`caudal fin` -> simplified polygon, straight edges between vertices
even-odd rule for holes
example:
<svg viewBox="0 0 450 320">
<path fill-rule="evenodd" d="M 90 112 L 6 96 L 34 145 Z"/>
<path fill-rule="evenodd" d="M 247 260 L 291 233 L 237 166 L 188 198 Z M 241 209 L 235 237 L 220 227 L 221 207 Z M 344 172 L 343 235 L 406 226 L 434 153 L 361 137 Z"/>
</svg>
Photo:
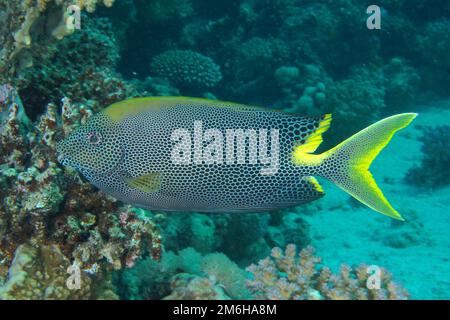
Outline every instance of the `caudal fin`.
<svg viewBox="0 0 450 320">
<path fill-rule="evenodd" d="M 364 129 L 341 143 L 332 149 L 320 155 L 321 161 L 320 170 L 324 176 L 332 181 L 342 189 L 364 204 L 376 211 L 399 220 L 404 220 L 400 214 L 395 210 L 385 197 L 373 177 L 369 170 L 370 165 L 379 153 L 389 142 L 395 133 L 399 130 L 406 127 L 418 114 L 413 113 L 405 113 L 392 116 L 384 119 Z"/>
</svg>

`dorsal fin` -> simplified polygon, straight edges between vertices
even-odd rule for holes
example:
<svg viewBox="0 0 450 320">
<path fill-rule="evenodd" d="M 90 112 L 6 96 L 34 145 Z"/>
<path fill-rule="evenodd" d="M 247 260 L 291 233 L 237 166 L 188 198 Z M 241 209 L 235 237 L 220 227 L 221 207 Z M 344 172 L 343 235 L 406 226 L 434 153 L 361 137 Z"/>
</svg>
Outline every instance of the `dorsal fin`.
<svg viewBox="0 0 450 320">
<path fill-rule="evenodd" d="M 144 97 L 134 98 L 118 102 L 111 105 L 104 109 L 102 112 L 115 122 L 119 121 L 125 118 L 145 111 L 152 110 L 158 111 L 163 107 L 168 107 L 182 104 L 189 105 L 208 106 L 220 108 L 228 108 L 231 110 L 239 112 L 262 111 L 267 111 L 276 112 L 276 110 L 256 106 L 252 106 L 236 103 L 216 100 L 212 100 L 201 98 L 163 96 L 165 97 Z"/>
<path fill-rule="evenodd" d="M 328 130 L 330 126 L 332 118 L 331 114 L 325 114 L 319 121 L 318 127 L 308 136 L 306 138 L 305 142 L 297 145 L 294 148 L 294 154 L 310 154 L 316 151 L 316 150 L 323 141 L 322 134 Z"/>
</svg>

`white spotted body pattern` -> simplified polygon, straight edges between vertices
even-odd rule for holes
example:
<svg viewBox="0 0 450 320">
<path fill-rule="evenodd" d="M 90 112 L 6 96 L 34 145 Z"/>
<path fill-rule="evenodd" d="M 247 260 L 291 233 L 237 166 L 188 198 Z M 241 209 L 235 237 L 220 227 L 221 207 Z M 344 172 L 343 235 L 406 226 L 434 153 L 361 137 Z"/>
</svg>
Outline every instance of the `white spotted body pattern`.
<svg viewBox="0 0 450 320">
<path fill-rule="evenodd" d="M 175 97 L 153 97 L 132 99 L 114 104 L 97 114 L 58 145 L 59 158 L 62 164 L 75 167 L 92 183 L 107 193 L 127 203 L 147 209 L 210 212 L 232 212 L 269 210 L 293 206 L 320 198 L 324 193 L 321 187 L 313 176 L 322 176 L 331 180 L 359 200 L 375 210 L 395 218 L 402 219 L 384 197 L 367 169 L 380 150 L 387 144 L 394 133 L 408 124 L 414 118 L 415 114 L 406 114 L 390 117 L 372 126 L 377 126 L 364 135 L 364 130 L 332 149 L 320 155 L 312 154 L 322 141 L 322 135 L 329 127 L 332 116 L 305 117 L 236 104 L 202 99 Z M 241 144 L 233 140 L 227 140 L 227 130 L 241 130 L 248 134 Z M 264 151 L 252 149 L 251 141 L 265 142 Z M 191 138 L 181 138 L 173 133 L 177 131 L 191 134 Z M 220 140 L 223 148 L 211 148 L 211 144 Z M 375 145 L 376 152 L 371 152 L 365 145 Z M 180 157 L 180 161 L 174 161 L 174 148 L 179 148 L 175 155 Z M 205 150 L 209 150 L 213 159 L 205 157 Z M 245 154 L 245 161 L 239 161 L 238 154 Z M 193 143 L 191 147 L 180 143 Z M 212 138 L 207 136 L 211 132 L 215 134 Z M 202 140 L 198 143 L 199 133 Z"/>
</svg>

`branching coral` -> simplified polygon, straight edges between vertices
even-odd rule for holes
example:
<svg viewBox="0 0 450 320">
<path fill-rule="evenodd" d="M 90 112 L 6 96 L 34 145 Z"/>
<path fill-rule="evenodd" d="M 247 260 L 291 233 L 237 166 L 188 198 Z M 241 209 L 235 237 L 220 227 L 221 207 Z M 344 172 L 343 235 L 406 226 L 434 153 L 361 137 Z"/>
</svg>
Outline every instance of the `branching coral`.
<svg viewBox="0 0 450 320">
<path fill-rule="evenodd" d="M 68 261 L 76 264 L 85 274 L 91 274 L 96 285 L 104 279 L 104 271 L 132 266 L 137 258 L 146 250 L 155 259 L 159 258 L 161 247 L 159 232 L 150 217 L 135 212 L 129 207 L 121 207 L 117 201 L 102 194 L 85 181 L 73 170 L 60 168 L 56 163 L 55 141 L 58 137 L 69 133 L 92 114 L 91 110 L 85 106 L 72 104 L 69 99 L 63 99 L 60 115 L 55 104 L 49 104 L 46 111 L 33 125 L 28 127 L 24 116 L 20 117 L 20 101 L 9 86 L 4 86 L 2 96 L 7 98 L 0 101 L 8 111 L 2 113 L 0 171 L 0 183 L 2 187 L 0 193 L 0 230 L 1 234 L 0 251 L 0 279 L 10 284 L 16 283 L 8 269 L 19 257 L 23 252 L 18 249 L 22 245 L 31 245 L 42 250 L 58 251 L 58 255 L 63 255 L 60 260 Z M 1 289 L 8 297 L 25 295 L 17 287 L 28 291 L 33 283 L 40 286 L 34 288 L 33 297 L 47 298 L 45 286 L 40 283 L 39 274 L 27 271 L 29 285 L 8 286 Z M 51 268 L 50 260 L 38 260 L 44 255 L 36 253 L 38 262 L 44 268 Z"/>
<path fill-rule="evenodd" d="M 364 300 L 369 299 L 407 299 L 408 293 L 394 282 L 391 275 L 385 269 L 380 269 L 379 288 L 369 289 L 370 274 L 367 266 L 362 265 L 354 269 L 347 266 L 342 266 L 339 274 L 333 274 L 329 268 L 320 266 L 320 258 L 313 255 L 313 250 L 310 246 L 297 253 L 296 246 L 291 244 L 287 246 L 284 252 L 276 246 L 272 251 L 272 255 L 251 266 L 246 269 L 252 274 L 252 279 L 247 282 L 250 290 L 257 298 L 278 300 L 329 299 L 333 300 L 348 299 Z"/>
<path fill-rule="evenodd" d="M 151 72 L 156 76 L 169 79 L 182 87 L 201 88 L 201 89 L 214 87 L 222 78 L 220 68 L 212 59 L 197 52 L 186 50 L 169 50 L 153 58 L 151 65 Z"/>
</svg>

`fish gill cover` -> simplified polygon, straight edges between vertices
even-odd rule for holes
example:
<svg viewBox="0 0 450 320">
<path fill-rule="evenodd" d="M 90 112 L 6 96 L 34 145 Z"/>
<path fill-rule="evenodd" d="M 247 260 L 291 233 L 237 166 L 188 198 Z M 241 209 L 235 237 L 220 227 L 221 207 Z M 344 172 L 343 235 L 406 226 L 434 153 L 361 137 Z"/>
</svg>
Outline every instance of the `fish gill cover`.
<svg viewBox="0 0 450 320">
<path fill-rule="evenodd" d="M 381 29 L 367 27 L 369 1 L 343 0 L 215 0 L 90 0 L 0 1 L 0 299 L 404 299 L 450 299 L 450 271 L 448 267 L 450 179 L 449 164 L 450 76 L 450 4 L 443 0 L 379 1 Z M 129 98 L 149 96 L 190 96 L 236 102 L 310 116 L 333 113 L 333 122 L 319 150 L 326 150 L 379 119 L 398 113 L 419 112 L 414 124 L 397 135 L 372 166 L 373 175 L 397 207 L 401 206 L 405 222 L 395 221 L 374 214 L 331 185 L 324 184 L 327 196 L 311 204 L 270 212 L 239 214 L 228 212 L 212 214 L 150 211 L 131 207 L 99 191 L 74 170 L 58 164 L 55 144 L 110 104 Z"/>
</svg>

